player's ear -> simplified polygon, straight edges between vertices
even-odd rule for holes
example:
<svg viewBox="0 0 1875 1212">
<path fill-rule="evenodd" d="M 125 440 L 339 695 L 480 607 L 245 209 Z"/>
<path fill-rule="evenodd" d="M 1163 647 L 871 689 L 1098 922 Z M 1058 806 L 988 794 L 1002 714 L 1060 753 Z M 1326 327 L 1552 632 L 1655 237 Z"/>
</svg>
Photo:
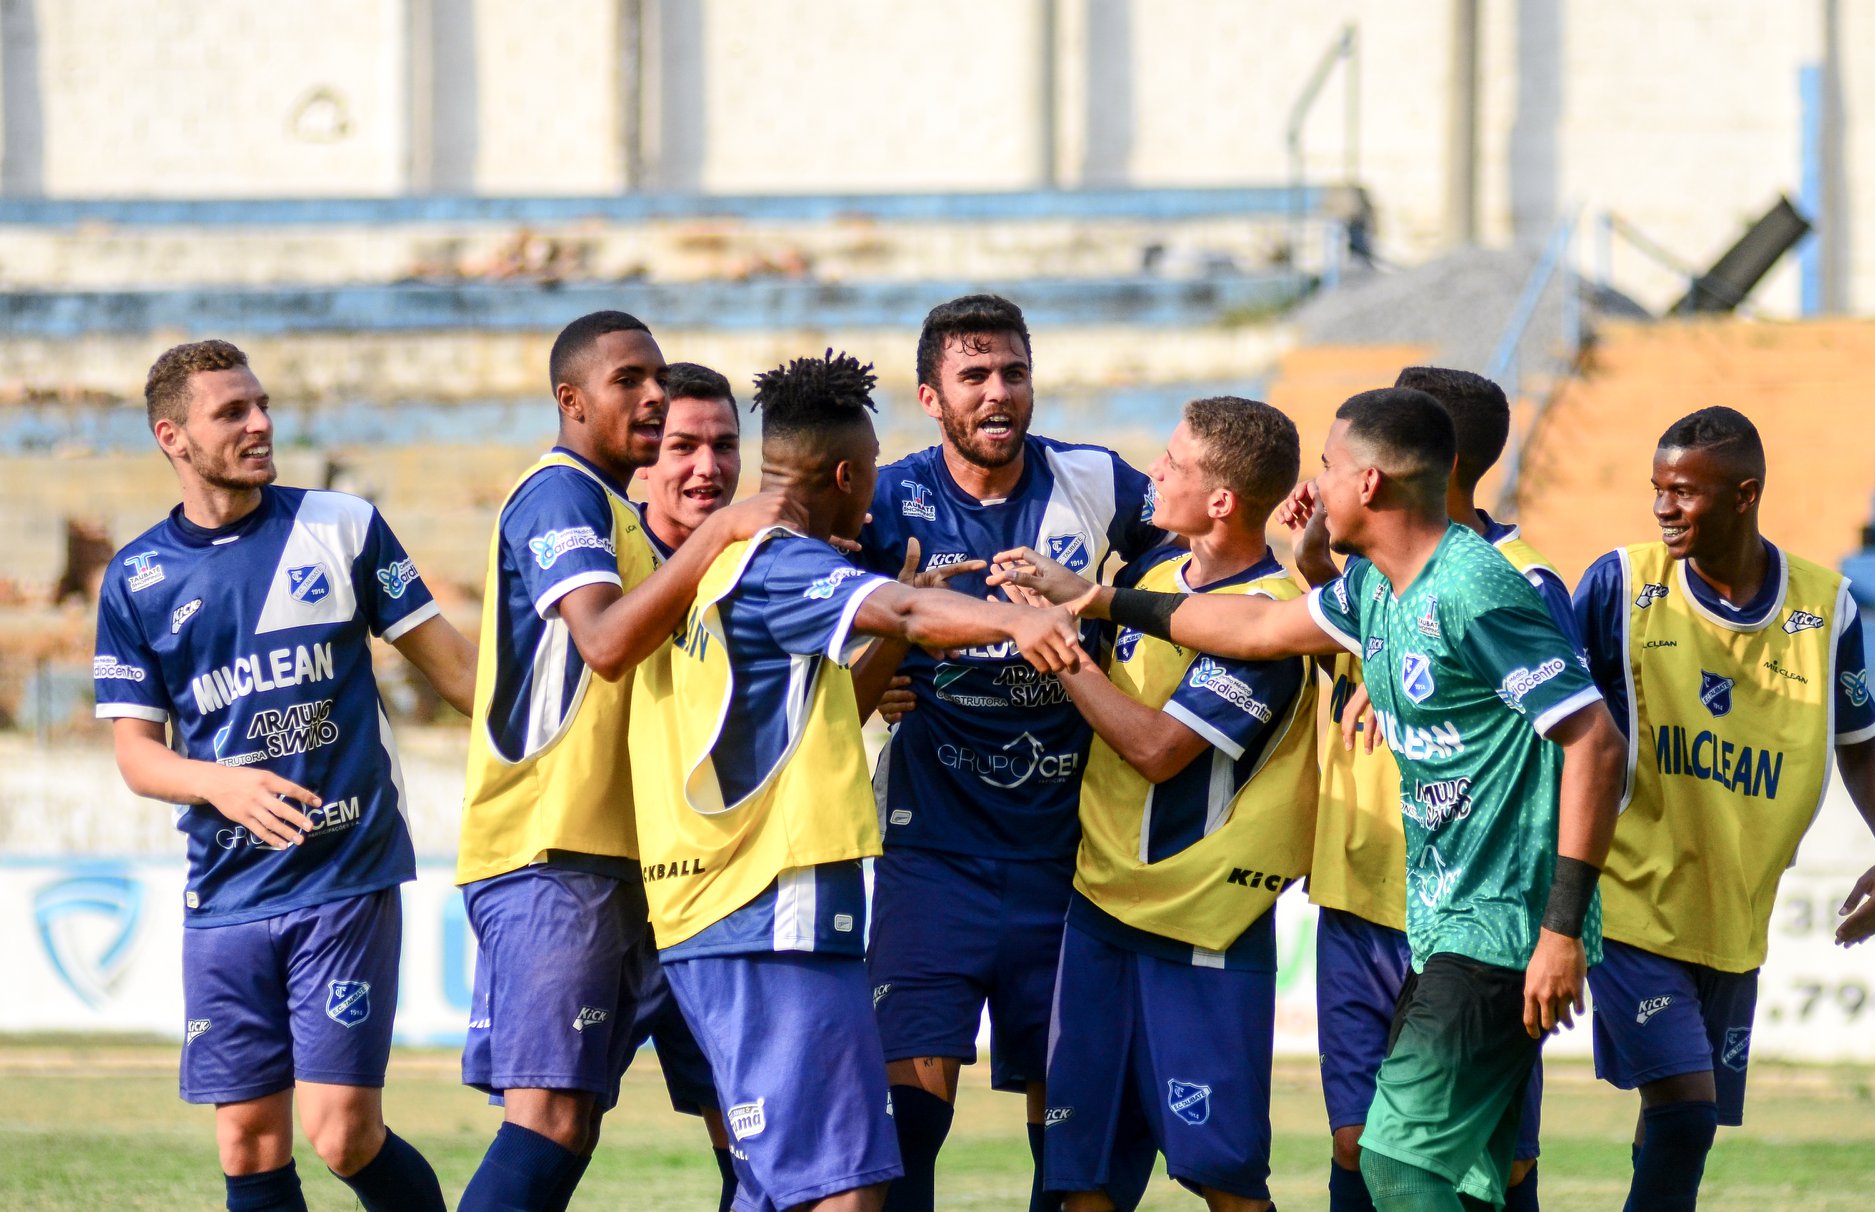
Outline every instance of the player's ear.
<svg viewBox="0 0 1875 1212">
<path fill-rule="evenodd" d="M 585 419 L 585 403 L 583 394 L 577 386 L 569 383 L 560 383 L 555 386 L 556 403 L 563 419 L 582 424 Z"/>
<path fill-rule="evenodd" d="M 163 417 L 154 422 L 153 433 L 159 447 L 168 457 L 179 460 L 183 457 L 186 446 L 180 425 L 171 418 Z"/>
<path fill-rule="evenodd" d="M 1237 510 L 1238 500 L 1232 488 L 1220 487 L 1213 490 L 1207 504 L 1207 513 L 1209 517 L 1220 520 L 1228 517 Z"/>
<path fill-rule="evenodd" d="M 1367 467 L 1360 474 L 1360 500 L 1363 505 L 1368 505 L 1374 500 L 1379 491 L 1383 477 L 1381 471 L 1374 467 Z"/>
<path fill-rule="evenodd" d="M 837 462 L 832 471 L 832 482 L 837 489 L 844 494 L 850 494 L 854 487 L 854 470 L 851 460 L 842 459 Z"/>
<path fill-rule="evenodd" d="M 926 415 L 934 419 L 939 419 L 942 415 L 941 402 L 937 391 L 928 384 L 920 383 L 917 389 L 917 396 L 921 407 Z"/>
<path fill-rule="evenodd" d="M 1762 482 L 1756 478 L 1747 478 L 1738 484 L 1735 490 L 1735 510 L 1742 515 L 1757 506 L 1761 498 Z"/>
</svg>

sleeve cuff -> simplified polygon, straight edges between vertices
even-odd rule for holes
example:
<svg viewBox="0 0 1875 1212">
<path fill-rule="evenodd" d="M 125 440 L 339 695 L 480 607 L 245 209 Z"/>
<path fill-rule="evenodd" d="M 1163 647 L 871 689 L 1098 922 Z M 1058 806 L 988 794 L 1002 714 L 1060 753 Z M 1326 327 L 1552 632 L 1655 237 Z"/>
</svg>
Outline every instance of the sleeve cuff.
<svg viewBox="0 0 1875 1212">
<path fill-rule="evenodd" d="M 882 586 L 890 582 L 889 578 L 875 575 L 853 591 L 844 604 L 839 620 L 825 647 L 825 655 L 839 665 L 846 666 L 872 641 L 870 636 L 852 636 L 851 630 L 859 608 L 867 597 Z"/>
<path fill-rule="evenodd" d="M 167 710 L 159 708 L 127 703 L 98 703 L 95 710 L 95 719 L 116 719 L 120 718 L 137 719 L 155 723 L 165 723 L 169 718 Z"/>
<path fill-rule="evenodd" d="M 616 572 L 600 570 L 591 570 L 567 578 L 554 584 L 534 600 L 534 608 L 538 616 L 544 620 L 549 618 L 559 600 L 576 589 L 595 584 L 608 584 L 622 588 L 622 580 Z"/>
<path fill-rule="evenodd" d="M 1852 732 L 1842 733 L 1837 733 L 1834 738 L 1834 742 L 1837 747 L 1859 744 L 1875 738 L 1875 723 L 1871 723 L 1865 727 Z"/>
<path fill-rule="evenodd" d="M 1532 723 L 1538 734 L 1547 738 L 1550 732 L 1561 723 L 1592 703 L 1603 700 L 1603 696 L 1597 688 L 1590 686 L 1541 712 Z"/>
<path fill-rule="evenodd" d="M 1214 747 L 1236 761 L 1242 760 L 1244 747 L 1226 735 L 1214 725 L 1203 719 L 1194 712 L 1175 701 L 1168 700 L 1162 709 L 1164 713 L 1196 732 Z"/>
<path fill-rule="evenodd" d="M 418 626 L 432 618 L 440 616 L 440 608 L 435 601 L 431 600 L 385 628 L 379 637 L 388 642 L 394 642 Z"/>
<path fill-rule="evenodd" d="M 1316 587 L 1311 589 L 1306 599 L 1310 615 L 1321 630 L 1338 642 L 1353 655 L 1358 658 L 1362 656 L 1362 647 L 1359 637 L 1351 635 L 1329 617 L 1319 601 L 1325 587 Z"/>
</svg>

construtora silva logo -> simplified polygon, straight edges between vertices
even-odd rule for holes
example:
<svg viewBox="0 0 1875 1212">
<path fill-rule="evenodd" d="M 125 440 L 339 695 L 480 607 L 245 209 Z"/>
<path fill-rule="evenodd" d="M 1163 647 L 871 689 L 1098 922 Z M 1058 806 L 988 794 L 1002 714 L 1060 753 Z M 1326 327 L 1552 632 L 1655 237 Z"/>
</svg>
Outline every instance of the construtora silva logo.
<svg viewBox="0 0 1875 1212">
<path fill-rule="evenodd" d="M 142 907 L 143 891 L 140 882 L 120 874 L 101 873 L 72 876 L 41 887 L 34 899 L 34 916 L 42 946 L 57 973 L 71 991 L 89 1006 L 98 1008 L 117 991 L 134 958 Z"/>
</svg>

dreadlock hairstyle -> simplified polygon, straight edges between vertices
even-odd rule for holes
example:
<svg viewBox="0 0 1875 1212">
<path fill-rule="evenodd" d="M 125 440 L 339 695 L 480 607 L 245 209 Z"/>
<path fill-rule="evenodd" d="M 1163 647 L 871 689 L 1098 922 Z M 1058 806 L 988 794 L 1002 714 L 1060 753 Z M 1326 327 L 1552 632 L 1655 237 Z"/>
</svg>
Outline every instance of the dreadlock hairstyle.
<svg viewBox="0 0 1875 1212">
<path fill-rule="evenodd" d="M 753 406 L 761 410 L 763 440 L 790 440 L 802 436 L 823 436 L 850 429 L 877 410 L 869 395 L 877 380 L 871 363 L 863 365 L 844 351 L 836 355 L 830 347 L 822 358 L 799 358 L 756 376 Z"/>
</svg>

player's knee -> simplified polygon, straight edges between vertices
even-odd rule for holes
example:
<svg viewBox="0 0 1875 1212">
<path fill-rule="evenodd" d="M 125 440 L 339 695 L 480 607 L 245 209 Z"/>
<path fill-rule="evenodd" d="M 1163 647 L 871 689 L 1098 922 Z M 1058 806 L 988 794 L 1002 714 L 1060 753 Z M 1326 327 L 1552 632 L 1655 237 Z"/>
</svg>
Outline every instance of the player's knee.
<svg viewBox="0 0 1875 1212">
<path fill-rule="evenodd" d="M 323 1163 L 334 1172 L 344 1177 L 354 1174 L 370 1162 L 382 1147 L 385 1139 L 385 1126 L 374 1119 L 347 1115 L 334 1114 L 316 1119 L 309 1118 L 304 1126 L 309 1140 Z"/>
<path fill-rule="evenodd" d="M 281 1168 L 291 1159 L 293 1146 L 290 1101 L 277 1096 L 247 1103 L 224 1105 L 218 1108 L 216 1118 L 217 1145 L 223 1172 L 232 1175 L 260 1173 Z"/>
<path fill-rule="evenodd" d="M 1061 1205 L 1063 1212 L 1116 1212 L 1116 1204 L 1103 1191 L 1082 1191 L 1063 1194 Z"/>
<path fill-rule="evenodd" d="M 1332 1158 L 1335 1165 L 1346 1170 L 1358 1171 L 1361 1167 L 1362 1150 L 1359 1144 L 1359 1140 L 1363 1125 L 1350 1125 L 1334 1131 L 1332 1142 Z"/>
</svg>

